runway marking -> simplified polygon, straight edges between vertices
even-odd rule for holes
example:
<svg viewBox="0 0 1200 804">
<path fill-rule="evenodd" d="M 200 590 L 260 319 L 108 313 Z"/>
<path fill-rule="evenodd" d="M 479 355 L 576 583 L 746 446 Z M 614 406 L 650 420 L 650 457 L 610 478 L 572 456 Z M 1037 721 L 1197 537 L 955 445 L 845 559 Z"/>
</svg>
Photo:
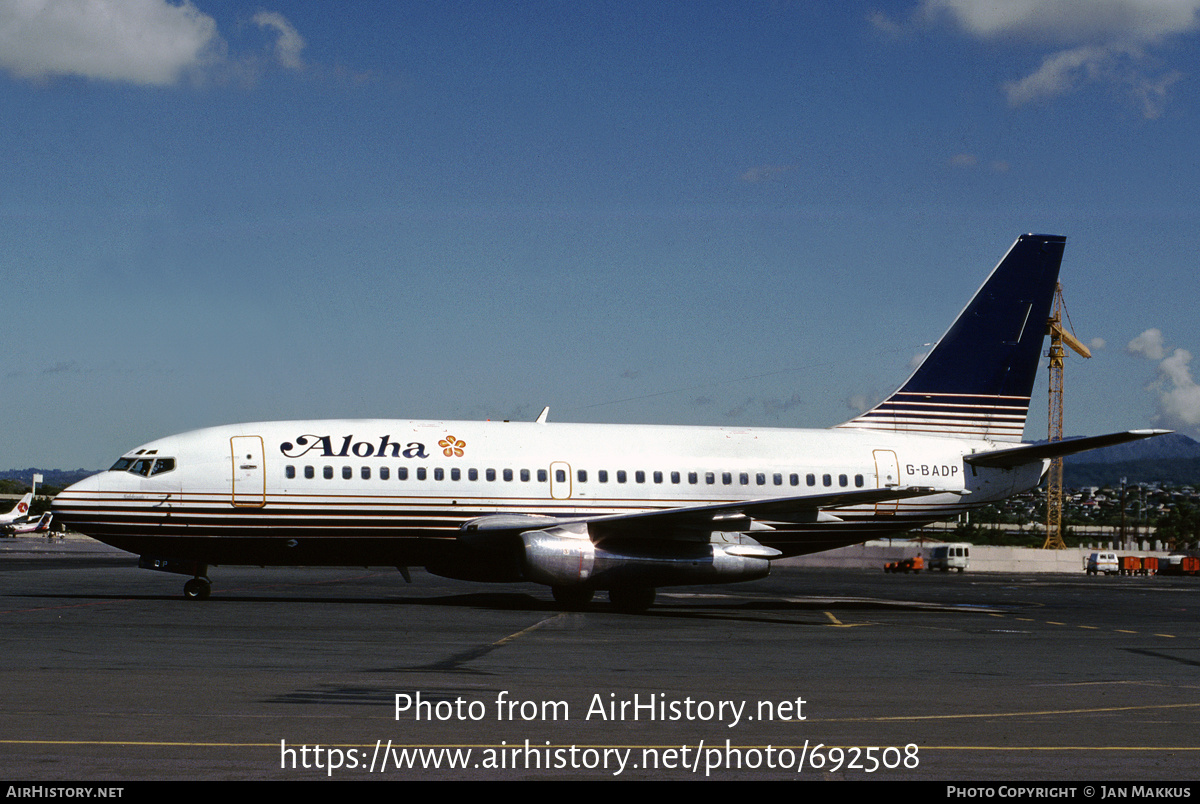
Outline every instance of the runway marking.
<svg viewBox="0 0 1200 804">
<path fill-rule="evenodd" d="M 542 620 L 526 628 L 505 637 L 495 642 L 491 643 L 493 647 L 498 647 L 519 638 L 524 635 L 562 618 L 566 616 L 565 611 L 558 614 Z"/>
<path fill-rule="evenodd" d="M 1174 704 L 1156 704 L 1133 706 L 1054 710 L 1035 710 L 1029 711 L 958 714 L 867 717 L 851 718 L 806 718 L 805 724 L 832 722 L 900 722 L 928 720 L 974 719 L 1006 717 L 1031 717 L 1035 716 L 1104 713 L 1172 709 L 1200 708 L 1200 703 L 1178 703 Z"/>
<path fill-rule="evenodd" d="M 831 621 L 832 627 L 837 627 L 848 628 L 868 625 L 872 625 L 872 623 L 855 623 L 849 624 L 843 623 L 834 616 L 832 612 L 826 611 L 825 614 L 830 621 Z"/>
<path fill-rule="evenodd" d="M 1047 620 L 1040 621 L 1034 618 L 1018 617 L 1001 614 L 994 614 L 990 616 L 1003 617 L 1007 617 L 1018 622 L 1039 623 L 1056 626 L 1069 626 L 1072 624 L 1066 622 Z M 1115 628 L 1111 632 L 1116 633 L 1132 635 L 1139 635 L 1143 633 L 1136 630 Z M 1080 629 L 1102 631 L 1106 629 L 1101 627 L 1082 624 L 1076 624 L 1073 626 Z M 1177 638 L 1176 635 L 1163 633 L 1153 633 L 1152 631 L 1151 635 L 1156 637 L 1172 639 Z"/>
<path fill-rule="evenodd" d="M 410 671 L 415 670 L 422 671 L 433 670 L 441 672 L 457 672 L 461 670 L 461 666 L 487 655 L 488 653 L 548 624 L 566 617 L 568 613 L 561 612 L 505 637 L 494 642 L 465 650 L 437 662 L 424 666 L 405 668 Z"/>
</svg>

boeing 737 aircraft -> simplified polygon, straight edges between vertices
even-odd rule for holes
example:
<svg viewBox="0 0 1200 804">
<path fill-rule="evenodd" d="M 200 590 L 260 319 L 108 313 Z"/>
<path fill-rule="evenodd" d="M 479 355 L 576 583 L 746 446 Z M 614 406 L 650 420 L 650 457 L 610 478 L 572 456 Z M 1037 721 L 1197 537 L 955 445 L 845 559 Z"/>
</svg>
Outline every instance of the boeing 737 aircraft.
<svg viewBox="0 0 1200 804">
<path fill-rule="evenodd" d="M 14 508 L 7 513 L 0 515 L 0 526 L 23 523 L 27 520 L 34 494 L 31 492 L 25 494 L 19 501 Z"/>
<path fill-rule="evenodd" d="M 656 587 L 751 580 L 768 574 L 771 559 L 810 553 L 900 533 L 1036 487 L 1051 458 L 1166 432 L 1143 430 L 1036 445 L 1021 442 L 1065 242 L 1060 236 L 1024 235 L 1018 239 L 941 340 L 899 390 L 870 410 L 829 430 L 548 423 L 545 410 L 535 423 L 361 420 L 261 422 L 208 428 L 152 441 L 123 455 L 109 470 L 72 485 L 54 500 L 55 516 L 77 531 L 141 556 L 140 566 L 194 576 L 184 586 L 186 597 L 207 598 L 209 565 L 396 566 L 407 578 L 410 565 L 450 578 L 502 582 L 531 581 L 547 585 L 563 607 L 583 606 L 602 589 L 616 608 L 637 611 L 652 605 Z"/>
</svg>

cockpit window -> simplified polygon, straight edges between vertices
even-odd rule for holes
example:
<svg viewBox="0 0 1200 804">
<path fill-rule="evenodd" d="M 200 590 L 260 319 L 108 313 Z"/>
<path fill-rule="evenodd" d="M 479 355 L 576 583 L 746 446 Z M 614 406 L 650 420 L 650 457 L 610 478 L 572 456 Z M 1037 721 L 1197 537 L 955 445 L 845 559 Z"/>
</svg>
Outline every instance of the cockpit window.
<svg viewBox="0 0 1200 804">
<path fill-rule="evenodd" d="M 172 458 L 159 458 L 154 463 L 154 465 L 150 473 L 152 476 L 171 471 L 175 468 L 175 460 Z"/>
<path fill-rule="evenodd" d="M 174 458 L 153 458 L 148 453 L 147 457 L 123 457 L 118 459 L 108 471 L 124 471 L 143 476 L 153 476 L 172 471 L 176 468 Z"/>
</svg>

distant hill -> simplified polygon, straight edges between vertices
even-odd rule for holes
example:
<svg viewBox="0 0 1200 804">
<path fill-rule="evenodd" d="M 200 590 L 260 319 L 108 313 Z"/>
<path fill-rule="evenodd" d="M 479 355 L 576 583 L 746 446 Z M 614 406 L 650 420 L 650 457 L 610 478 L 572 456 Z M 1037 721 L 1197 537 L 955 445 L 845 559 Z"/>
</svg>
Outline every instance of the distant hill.
<svg viewBox="0 0 1200 804">
<path fill-rule="evenodd" d="M 72 470 L 26 468 L 24 469 L 0 470 L 0 480 L 9 480 L 21 483 L 28 487 L 32 481 L 33 474 L 38 473 L 43 475 L 43 483 L 38 486 L 46 486 L 63 488 L 97 472 L 98 470 L 77 469 Z"/>
<path fill-rule="evenodd" d="M 1130 483 L 1155 482 L 1167 485 L 1200 485 L 1200 443 L 1178 432 L 1104 448 L 1064 458 L 1064 485 L 1076 488 L 1088 486 L 1117 485 L 1123 476 Z"/>
</svg>

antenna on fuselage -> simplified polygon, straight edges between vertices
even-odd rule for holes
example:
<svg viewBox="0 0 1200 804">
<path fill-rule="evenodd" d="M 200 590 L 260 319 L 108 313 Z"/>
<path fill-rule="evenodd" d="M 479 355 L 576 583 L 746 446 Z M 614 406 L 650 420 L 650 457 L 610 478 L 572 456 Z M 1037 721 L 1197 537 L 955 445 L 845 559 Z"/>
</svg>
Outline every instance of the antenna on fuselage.
<svg viewBox="0 0 1200 804">
<path fill-rule="evenodd" d="M 549 410 L 549 406 L 545 406 L 540 413 L 536 419 L 535 423 L 543 424 L 547 422 Z"/>
</svg>

